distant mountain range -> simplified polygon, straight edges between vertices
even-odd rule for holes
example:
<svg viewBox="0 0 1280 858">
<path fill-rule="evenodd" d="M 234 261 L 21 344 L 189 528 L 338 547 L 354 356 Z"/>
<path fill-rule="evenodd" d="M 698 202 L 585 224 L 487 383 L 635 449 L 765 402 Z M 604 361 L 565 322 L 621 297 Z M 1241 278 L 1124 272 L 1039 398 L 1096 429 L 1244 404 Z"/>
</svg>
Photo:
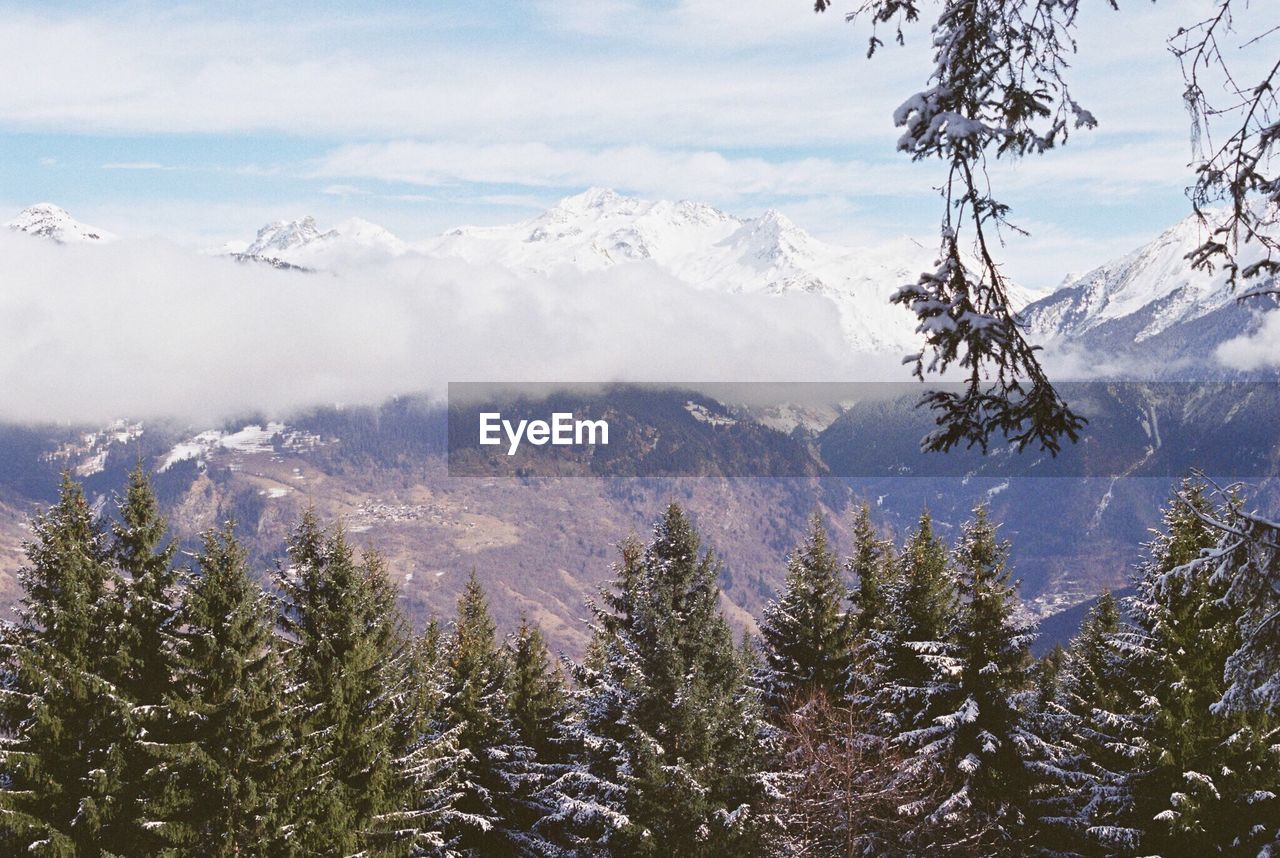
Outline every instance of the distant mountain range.
<svg viewBox="0 0 1280 858">
<path fill-rule="evenodd" d="M 539 215 L 516 224 L 490 227 L 461 227 L 422 241 L 406 241 L 378 225 L 355 217 L 323 230 L 312 217 L 268 223 L 249 242 L 230 242 L 220 251 L 238 260 L 292 270 L 336 270 L 409 255 L 460 259 L 474 264 L 499 266 L 520 273 L 546 273 L 565 268 L 588 272 L 624 265 L 647 265 L 694 286 L 733 294 L 807 292 L 826 297 L 836 306 L 849 345 L 856 352 L 902 354 L 919 348 L 912 315 L 887 301 L 895 289 L 933 267 L 933 249 L 905 237 L 869 248 L 842 248 L 816 239 L 772 209 L 754 218 L 738 217 L 701 202 L 644 201 L 597 187 L 565 199 Z M 1218 344 L 1256 329 L 1260 312 L 1277 306 L 1273 298 L 1238 303 L 1222 272 L 1191 271 L 1185 256 L 1203 240 L 1205 228 L 1191 216 L 1133 252 L 1066 281 L 1049 296 L 1037 298 L 1014 284 L 1011 297 L 1026 319 L 1031 337 L 1051 349 L 1077 349 L 1143 364 L 1154 377 L 1206 376 Z M 104 242 L 115 238 L 109 232 L 79 223 L 64 210 L 46 203 L 25 210 L 7 226 L 64 242 Z"/>
</svg>

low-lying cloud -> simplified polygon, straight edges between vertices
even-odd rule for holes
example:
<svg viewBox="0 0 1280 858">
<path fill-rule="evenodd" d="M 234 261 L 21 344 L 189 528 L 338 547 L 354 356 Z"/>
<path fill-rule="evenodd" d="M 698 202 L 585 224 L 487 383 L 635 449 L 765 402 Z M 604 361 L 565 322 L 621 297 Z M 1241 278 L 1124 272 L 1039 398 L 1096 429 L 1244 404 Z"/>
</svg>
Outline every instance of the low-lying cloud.
<svg viewBox="0 0 1280 858">
<path fill-rule="evenodd" d="M 1231 368 L 1246 371 L 1275 368 L 1280 367 L 1280 310 L 1273 310 L 1263 315 L 1258 327 L 1250 333 L 1223 342 L 1218 348 L 1215 356 L 1219 362 Z"/>
<path fill-rule="evenodd" d="M 278 413 L 314 405 L 375 403 L 405 393 L 443 393 L 447 381 L 747 381 L 841 380 L 879 377 L 899 360 L 894 354 L 876 366 L 847 350 L 833 303 L 814 294 L 734 295 L 693 288 L 647 265 L 630 265 L 591 275 L 567 269 L 548 276 L 519 276 L 506 270 L 422 257 L 405 257 L 328 272 L 300 273 L 199 255 L 167 243 L 122 241 L 108 246 L 63 246 L 26 235 L 0 234 L 0 392 L 0 419 L 30 421 L 94 421 L 124 416 L 216 419 L 252 409 Z"/>
</svg>

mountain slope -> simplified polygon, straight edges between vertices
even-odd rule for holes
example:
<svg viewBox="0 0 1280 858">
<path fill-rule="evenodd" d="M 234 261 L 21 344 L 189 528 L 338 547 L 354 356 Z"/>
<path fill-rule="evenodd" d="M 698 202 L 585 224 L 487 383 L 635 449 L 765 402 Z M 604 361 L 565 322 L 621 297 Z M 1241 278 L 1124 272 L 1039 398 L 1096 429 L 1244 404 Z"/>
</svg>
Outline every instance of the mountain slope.
<svg viewBox="0 0 1280 858">
<path fill-rule="evenodd" d="M 1259 313 L 1277 306 L 1273 299 L 1256 299 L 1240 304 L 1223 271 L 1193 270 L 1186 257 L 1206 238 L 1206 228 L 1194 217 L 1188 217 L 1149 243 L 1120 258 L 1108 262 L 1071 281 L 1022 311 L 1034 339 L 1051 347 L 1067 345 L 1114 357 L 1139 357 L 1160 375 L 1192 369 L 1202 376 L 1212 367 L 1214 352 L 1221 342 L 1251 331 L 1257 325 Z M 1261 253 L 1256 245 L 1242 249 L 1240 263 L 1249 264 Z"/>
</svg>

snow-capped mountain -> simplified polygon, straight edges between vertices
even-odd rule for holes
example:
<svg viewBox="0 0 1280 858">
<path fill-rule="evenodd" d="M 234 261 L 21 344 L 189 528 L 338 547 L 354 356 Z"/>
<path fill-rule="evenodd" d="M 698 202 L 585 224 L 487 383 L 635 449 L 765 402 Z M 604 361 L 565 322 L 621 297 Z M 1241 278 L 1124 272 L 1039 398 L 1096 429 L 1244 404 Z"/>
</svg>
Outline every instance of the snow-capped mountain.
<svg viewBox="0 0 1280 858">
<path fill-rule="evenodd" d="M 907 238 L 864 249 L 841 248 L 815 239 L 781 213 L 771 210 L 751 219 L 735 216 L 703 203 L 643 200 L 596 188 L 565 199 L 532 219 L 509 225 L 486 227 L 464 226 L 423 242 L 407 244 L 380 226 L 356 219 L 323 232 L 312 217 L 266 224 L 250 244 L 225 247 L 237 259 L 265 262 L 283 268 L 324 269 L 347 263 L 414 253 L 436 258 L 458 258 L 474 264 L 495 265 L 520 273 L 545 274 L 564 267 L 589 272 L 624 265 L 650 265 L 695 287 L 735 293 L 777 294 L 802 291 L 824 296 L 836 304 L 849 342 L 857 351 L 899 353 L 915 346 L 914 320 L 909 312 L 888 302 L 893 291 L 933 265 L 933 250 Z"/>
<path fill-rule="evenodd" d="M 351 218 L 326 231 L 321 231 L 313 217 L 308 216 L 297 220 L 272 222 L 262 227 L 252 242 L 242 248 L 228 247 L 238 259 L 258 260 L 284 267 L 320 268 L 369 256 L 389 255 L 396 256 L 406 252 L 407 244 L 382 226 L 357 218 Z"/>
<path fill-rule="evenodd" d="M 84 224 L 76 220 L 65 210 L 50 203 L 39 203 L 23 210 L 5 225 L 13 230 L 49 238 L 60 243 L 79 243 L 83 242 L 96 243 L 112 241 L 117 237 L 102 229 Z"/>
<path fill-rule="evenodd" d="M 911 348 L 916 339 L 913 317 L 903 308 L 889 304 L 889 296 L 902 284 L 915 281 L 920 272 L 932 267 L 933 250 L 907 238 L 866 249 L 841 248 L 815 239 L 779 212 L 770 210 L 754 218 L 740 218 L 703 203 L 639 200 L 602 188 L 567 198 L 535 218 L 507 226 L 459 228 L 418 246 L 429 255 L 458 257 L 474 263 L 498 264 L 516 271 L 545 273 L 566 265 L 586 272 L 627 264 L 648 264 L 697 287 L 736 293 L 779 293 L 803 291 L 825 296 L 837 305 L 849 343 L 858 351 L 897 352 Z"/>
<path fill-rule="evenodd" d="M 1135 355 L 1157 364 L 1172 359 L 1209 364 L 1216 345 L 1254 329 L 1261 312 L 1276 307 L 1274 299 L 1262 298 L 1241 303 L 1221 268 L 1215 271 L 1193 270 L 1186 256 L 1206 239 L 1206 228 L 1194 217 L 1189 217 L 1150 242 L 1081 276 L 1069 278 L 1056 292 L 1027 306 L 1023 313 L 1034 339 L 1049 345 L 1071 344 L 1104 354 L 1120 356 Z M 1256 244 L 1242 249 L 1241 265 L 1252 262 L 1263 252 Z"/>
</svg>

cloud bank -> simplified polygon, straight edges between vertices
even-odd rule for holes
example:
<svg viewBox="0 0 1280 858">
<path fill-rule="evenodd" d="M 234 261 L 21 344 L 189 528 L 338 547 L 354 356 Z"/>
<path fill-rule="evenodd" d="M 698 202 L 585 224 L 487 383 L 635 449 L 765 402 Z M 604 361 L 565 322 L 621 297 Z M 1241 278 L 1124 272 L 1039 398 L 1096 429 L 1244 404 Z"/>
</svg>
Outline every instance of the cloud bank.
<svg viewBox="0 0 1280 858">
<path fill-rule="evenodd" d="M 846 350 L 834 306 L 826 298 L 804 294 L 773 296 L 732 295 L 695 289 L 647 266 L 634 264 L 594 275 L 565 270 L 540 278 L 455 261 L 408 257 L 320 273 L 285 272 L 198 254 L 165 243 L 126 241 L 107 246 L 64 246 L 22 235 L 0 234 L 0 376 L 0 419 L 27 421 L 97 421 L 126 416 L 213 420 L 254 409 L 278 414 L 313 405 L 377 403 L 399 393 L 442 393 L 447 381 L 749 381 L 844 380 L 877 377 L 898 361 L 893 355 L 877 366 Z"/>
<path fill-rule="evenodd" d="M 1264 314 L 1256 330 L 1250 333 L 1226 341 L 1218 347 L 1215 356 L 1220 363 L 1231 368 L 1246 371 L 1269 369 L 1280 367 L 1280 310 L 1273 310 Z"/>
</svg>

